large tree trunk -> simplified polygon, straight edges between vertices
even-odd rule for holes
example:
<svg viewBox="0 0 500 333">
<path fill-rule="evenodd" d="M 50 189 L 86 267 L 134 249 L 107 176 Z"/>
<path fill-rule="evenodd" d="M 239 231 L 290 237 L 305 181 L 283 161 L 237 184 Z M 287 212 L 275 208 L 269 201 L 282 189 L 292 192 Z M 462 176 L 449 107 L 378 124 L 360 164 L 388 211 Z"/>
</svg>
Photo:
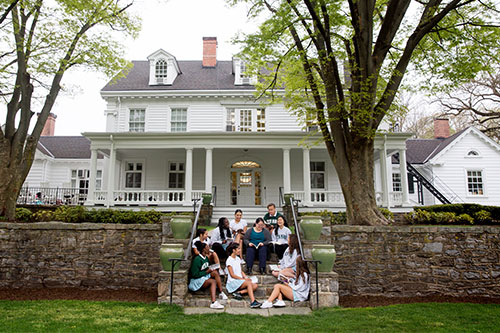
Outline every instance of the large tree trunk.
<svg viewBox="0 0 500 333">
<path fill-rule="evenodd" d="M 374 140 L 363 138 L 357 140 L 347 152 L 346 150 L 348 170 L 337 170 L 343 193 L 346 205 L 347 220 L 350 225 L 384 225 L 389 224 L 387 220 L 379 210 L 376 203 L 373 172 L 374 168 Z M 346 159 L 345 155 L 341 159 Z M 339 161 L 339 156 L 337 156 L 337 161 Z"/>
<path fill-rule="evenodd" d="M 15 217 L 16 202 L 23 184 L 32 165 L 37 141 L 29 137 L 24 147 L 18 145 L 18 147 L 13 147 L 11 141 L 5 138 L 0 139 L 0 215 L 9 221 L 13 221 Z"/>
</svg>

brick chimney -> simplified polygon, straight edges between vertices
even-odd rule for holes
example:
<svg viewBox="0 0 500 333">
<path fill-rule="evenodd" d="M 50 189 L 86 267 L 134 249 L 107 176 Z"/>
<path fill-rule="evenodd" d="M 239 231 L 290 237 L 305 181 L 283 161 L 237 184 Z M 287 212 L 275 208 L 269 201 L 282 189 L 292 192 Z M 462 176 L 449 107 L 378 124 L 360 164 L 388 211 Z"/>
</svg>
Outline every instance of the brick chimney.
<svg viewBox="0 0 500 333">
<path fill-rule="evenodd" d="M 41 136 L 54 136 L 55 130 L 55 122 L 57 117 L 55 114 L 51 113 L 50 113 L 47 119 L 41 134 Z"/>
<path fill-rule="evenodd" d="M 450 131 L 449 120 L 446 118 L 438 118 L 434 119 L 434 137 L 437 139 L 450 137 Z"/>
<path fill-rule="evenodd" d="M 217 38 L 215 37 L 203 37 L 203 57 L 202 66 L 205 67 L 216 67 L 217 60 L 216 56 L 217 50 Z"/>
</svg>

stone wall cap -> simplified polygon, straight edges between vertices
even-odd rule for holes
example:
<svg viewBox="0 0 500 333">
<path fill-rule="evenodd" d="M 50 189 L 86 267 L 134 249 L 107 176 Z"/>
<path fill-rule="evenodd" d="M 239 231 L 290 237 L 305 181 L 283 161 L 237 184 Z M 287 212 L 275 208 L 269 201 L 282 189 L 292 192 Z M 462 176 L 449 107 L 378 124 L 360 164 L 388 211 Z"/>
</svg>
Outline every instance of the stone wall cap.
<svg viewBox="0 0 500 333">
<path fill-rule="evenodd" d="M 0 229 L 11 229 L 34 230 L 140 230 L 161 231 L 163 225 L 159 224 L 115 224 L 93 223 L 73 223 L 57 222 L 52 222 L 21 223 L 14 223 L 0 222 Z"/>
<path fill-rule="evenodd" d="M 485 233 L 500 234 L 500 226 L 414 226 L 416 225 L 408 226 L 366 226 L 344 225 L 332 225 L 331 228 L 332 232 L 349 232 L 370 233 L 377 232 L 392 233 L 390 232 L 399 233 L 403 232 L 418 233 L 459 233 Z"/>
</svg>

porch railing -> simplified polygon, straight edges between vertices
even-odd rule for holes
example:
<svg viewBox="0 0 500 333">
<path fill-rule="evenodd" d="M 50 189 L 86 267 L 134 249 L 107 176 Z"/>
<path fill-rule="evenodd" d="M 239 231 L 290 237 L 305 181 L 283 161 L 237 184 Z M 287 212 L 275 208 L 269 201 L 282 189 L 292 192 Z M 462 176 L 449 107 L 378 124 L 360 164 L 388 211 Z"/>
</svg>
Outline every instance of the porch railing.
<svg viewBox="0 0 500 333">
<path fill-rule="evenodd" d="M 181 204 L 185 202 L 186 195 L 184 190 L 156 190 L 152 191 L 144 190 L 122 190 L 118 191 L 113 191 L 113 196 L 112 205 L 127 205 L 131 204 L 144 205 L 156 205 L 177 204 Z M 99 204 L 108 204 L 108 195 L 107 191 L 95 191 L 94 203 Z M 192 191 L 191 199 L 201 199 L 203 191 Z"/>
<path fill-rule="evenodd" d="M 343 207 L 345 203 L 342 191 L 311 191 L 310 202 L 314 204 L 324 204 Z M 389 195 L 391 206 L 398 206 L 402 205 L 403 201 L 403 196 L 402 192 L 390 192 Z M 292 191 L 292 192 L 297 200 L 301 200 L 302 204 L 306 200 L 304 191 Z M 379 206 L 383 204 L 383 192 L 376 192 L 376 201 Z"/>
<path fill-rule="evenodd" d="M 46 205 L 83 205 L 86 200 L 87 196 L 86 190 L 77 188 L 49 187 L 23 187 L 21 190 L 17 200 L 17 204 Z"/>
</svg>

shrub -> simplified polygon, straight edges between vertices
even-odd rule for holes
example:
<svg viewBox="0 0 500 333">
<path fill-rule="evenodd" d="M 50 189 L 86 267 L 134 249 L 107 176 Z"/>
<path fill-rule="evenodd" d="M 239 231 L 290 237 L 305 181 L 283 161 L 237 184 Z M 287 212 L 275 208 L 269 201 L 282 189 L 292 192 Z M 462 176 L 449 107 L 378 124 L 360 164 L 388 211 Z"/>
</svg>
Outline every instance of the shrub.
<svg viewBox="0 0 500 333">
<path fill-rule="evenodd" d="M 26 222 L 30 222 L 32 219 L 33 218 L 33 214 L 29 209 L 25 208 L 16 208 L 15 217 L 16 220 L 19 221 Z"/>
<path fill-rule="evenodd" d="M 84 222 L 86 218 L 86 209 L 82 206 L 59 206 L 54 213 L 55 219 L 59 221 L 71 223 L 75 223 Z"/>
<path fill-rule="evenodd" d="M 456 214 L 453 212 L 433 212 L 435 213 L 431 213 L 431 218 L 435 223 L 436 224 L 451 224 L 455 223 L 456 219 Z"/>
<path fill-rule="evenodd" d="M 379 208 L 379 211 L 383 214 L 386 219 L 392 222 L 394 221 L 394 215 L 389 209 L 385 208 Z"/>
<path fill-rule="evenodd" d="M 466 214 L 461 214 L 457 216 L 456 217 L 456 222 L 459 224 L 474 224 L 474 220 L 470 215 Z"/>
<path fill-rule="evenodd" d="M 40 210 L 32 214 L 32 220 L 36 222 L 45 222 L 54 221 L 55 219 L 55 215 L 53 211 L 45 210 Z"/>
<path fill-rule="evenodd" d="M 479 223 L 491 223 L 492 221 L 491 213 L 482 209 L 474 214 L 474 219 Z"/>
</svg>

